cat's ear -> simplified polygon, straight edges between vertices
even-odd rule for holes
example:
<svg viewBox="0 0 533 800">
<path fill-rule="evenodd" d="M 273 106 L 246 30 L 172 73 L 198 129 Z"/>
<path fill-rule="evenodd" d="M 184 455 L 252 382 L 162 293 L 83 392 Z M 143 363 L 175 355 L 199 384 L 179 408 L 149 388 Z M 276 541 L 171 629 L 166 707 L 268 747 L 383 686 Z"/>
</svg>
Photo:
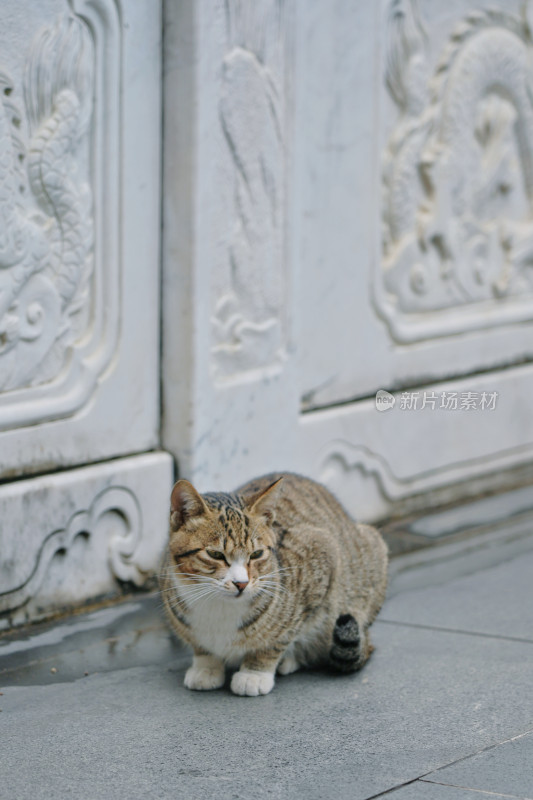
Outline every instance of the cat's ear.
<svg viewBox="0 0 533 800">
<path fill-rule="evenodd" d="M 201 496 L 189 481 L 181 478 L 174 486 L 171 495 L 171 524 L 173 529 L 178 529 L 189 519 L 203 515 L 207 510 L 205 503 Z"/>
<path fill-rule="evenodd" d="M 246 499 L 245 503 L 250 513 L 262 516 L 266 518 L 270 523 L 274 518 L 274 513 L 280 485 L 284 477 L 280 477 L 268 487 Z"/>
</svg>

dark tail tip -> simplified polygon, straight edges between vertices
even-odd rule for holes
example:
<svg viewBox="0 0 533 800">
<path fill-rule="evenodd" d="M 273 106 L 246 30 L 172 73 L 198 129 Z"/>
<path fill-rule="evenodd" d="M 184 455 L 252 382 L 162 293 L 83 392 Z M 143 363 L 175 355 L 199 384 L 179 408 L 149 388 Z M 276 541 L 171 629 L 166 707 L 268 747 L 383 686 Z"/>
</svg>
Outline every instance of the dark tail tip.
<svg viewBox="0 0 533 800">
<path fill-rule="evenodd" d="M 338 617 L 333 630 L 333 645 L 329 654 L 331 665 L 337 670 L 343 672 L 348 672 L 357 670 L 362 666 L 361 639 L 359 626 L 355 618 L 350 614 L 343 614 Z"/>
</svg>

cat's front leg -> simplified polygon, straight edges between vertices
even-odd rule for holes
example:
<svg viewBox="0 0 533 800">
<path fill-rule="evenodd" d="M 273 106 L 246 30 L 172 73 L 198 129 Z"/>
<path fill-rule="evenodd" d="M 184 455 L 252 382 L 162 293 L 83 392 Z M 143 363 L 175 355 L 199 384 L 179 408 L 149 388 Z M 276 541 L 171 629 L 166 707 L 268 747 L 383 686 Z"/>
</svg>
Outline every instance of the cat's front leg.
<svg viewBox="0 0 533 800">
<path fill-rule="evenodd" d="M 274 688 L 275 673 L 281 654 L 279 650 L 250 654 L 245 657 L 239 670 L 233 676 L 231 683 L 231 689 L 233 693 L 243 696 L 256 696 L 268 694 Z"/>
<path fill-rule="evenodd" d="M 193 690 L 212 690 L 217 689 L 223 686 L 225 681 L 225 671 L 224 662 L 218 657 L 208 654 L 195 652 L 192 666 L 187 670 L 184 681 L 186 688 Z"/>
</svg>

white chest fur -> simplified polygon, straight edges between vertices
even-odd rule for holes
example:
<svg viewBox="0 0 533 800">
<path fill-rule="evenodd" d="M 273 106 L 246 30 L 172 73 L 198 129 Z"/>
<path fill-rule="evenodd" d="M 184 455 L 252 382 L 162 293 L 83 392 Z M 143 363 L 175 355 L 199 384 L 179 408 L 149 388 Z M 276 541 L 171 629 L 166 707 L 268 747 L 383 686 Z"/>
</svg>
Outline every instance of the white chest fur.
<svg viewBox="0 0 533 800">
<path fill-rule="evenodd" d="M 190 618 L 192 630 L 197 641 L 206 651 L 223 659 L 230 665 L 239 665 L 245 652 L 234 645 L 238 629 L 248 610 L 248 603 L 242 598 L 222 598 L 215 596 L 200 602 L 190 610 Z"/>
</svg>

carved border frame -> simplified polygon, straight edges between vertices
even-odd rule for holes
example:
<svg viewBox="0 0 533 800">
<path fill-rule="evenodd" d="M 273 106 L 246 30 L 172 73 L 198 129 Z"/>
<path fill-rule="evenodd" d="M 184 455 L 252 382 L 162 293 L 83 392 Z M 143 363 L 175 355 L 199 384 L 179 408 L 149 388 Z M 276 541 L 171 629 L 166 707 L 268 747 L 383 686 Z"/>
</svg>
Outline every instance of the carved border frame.
<svg viewBox="0 0 533 800">
<path fill-rule="evenodd" d="M 533 453 L 533 445 L 530 443 L 496 451 L 489 456 L 477 456 L 402 477 L 395 474 L 386 457 L 364 445 L 354 444 L 348 440 L 332 439 L 324 446 L 318 465 L 318 479 L 325 483 L 328 468 L 337 462 L 341 468 L 348 472 L 359 469 L 366 475 L 373 477 L 384 500 L 391 504 L 419 495 L 456 485 L 465 480 L 465 471 L 472 469 L 471 477 L 475 479 L 499 469 L 504 470 L 528 464 Z"/>
<path fill-rule="evenodd" d="M 71 416 L 86 404 L 96 389 L 100 377 L 112 360 L 119 340 L 121 265 L 120 241 L 121 79 L 121 37 L 119 8 L 116 0 L 69 0 L 69 6 L 88 26 L 95 43 L 95 95 L 93 136 L 91 158 L 92 162 L 95 230 L 94 261 L 94 313 L 87 337 L 78 347 L 72 348 L 69 362 L 53 381 L 38 386 L 10 391 L 0 396 L 0 431 L 20 427 L 24 427 Z"/>
<path fill-rule="evenodd" d="M 533 303 L 530 297 L 525 300 L 515 297 L 510 304 L 503 307 L 496 301 L 477 302 L 474 307 L 455 307 L 429 312 L 414 312 L 407 315 L 398 310 L 395 305 L 387 301 L 386 293 L 382 284 L 382 277 L 376 269 L 372 301 L 377 314 L 386 323 L 393 340 L 400 344 L 405 344 L 453 336 L 464 333 L 488 330 L 513 325 L 522 325 L 526 322 L 533 322 Z M 498 314 L 491 314 L 495 310 Z"/>
<path fill-rule="evenodd" d="M 378 317 L 385 322 L 393 340 L 399 344 L 407 344 L 454 336 L 460 334 L 510 326 L 522 325 L 529 322 L 533 324 L 533 302 L 531 294 L 524 299 L 516 295 L 506 298 L 504 305 L 501 300 L 480 300 L 468 305 L 456 305 L 441 309 L 424 311 L 401 312 L 386 290 L 382 268 L 383 252 L 381 237 L 377 237 L 380 241 L 376 244 L 375 261 L 377 268 L 373 270 L 373 277 L 371 283 L 371 301 Z M 383 145 L 380 141 L 377 159 L 381 178 Z M 456 20 L 451 39 L 456 38 L 464 18 Z M 396 4 L 391 0 L 388 11 L 389 15 Z M 380 203 L 380 221 L 382 218 L 382 203 Z M 448 40 L 444 52 L 451 46 Z M 434 85 L 436 80 L 433 74 L 431 80 Z"/>
</svg>

